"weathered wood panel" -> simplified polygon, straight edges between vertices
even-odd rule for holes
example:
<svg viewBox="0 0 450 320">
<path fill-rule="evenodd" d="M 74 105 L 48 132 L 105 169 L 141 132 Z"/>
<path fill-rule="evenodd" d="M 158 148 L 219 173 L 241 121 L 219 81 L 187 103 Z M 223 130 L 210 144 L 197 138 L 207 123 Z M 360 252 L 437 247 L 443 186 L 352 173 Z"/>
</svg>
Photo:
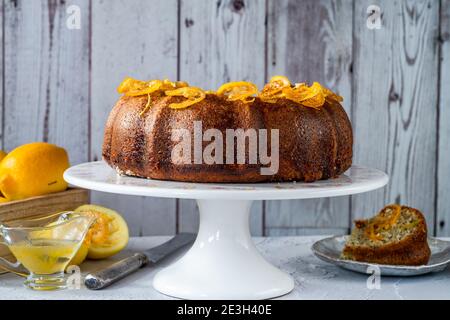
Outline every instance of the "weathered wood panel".
<svg viewBox="0 0 450 320">
<path fill-rule="evenodd" d="M 265 57 L 264 49 L 265 37 L 264 25 L 265 17 L 265 8 L 264 1 L 257 0 L 235 1 L 230 0 L 222 1 L 188 0 L 181 0 L 180 17 L 180 79 L 185 80 L 194 85 L 215 90 L 224 82 L 242 80 L 254 82 L 260 87 L 264 84 Z M 180 200 L 180 217 L 179 224 L 180 230 L 196 230 L 198 223 L 198 212 L 194 201 Z M 252 208 L 251 226 L 253 234 L 258 235 L 262 234 L 262 207 L 261 202 L 256 202 Z"/>
<path fill-rule="evenodd" d="M 305 1 L 285 0 L 279 1 L 269 0 L 268 15 L 268 59 L 267 64 L 269 77 L 279 74 L 288 76 L 293 82 L 309 82 L 318 81 L 336 91 L 344 97 L 344 107 L 350 115 L 351 96 L 352 25 L 352 1 L 309 0 Z M 272 234 L 270 228 L 296 227 L 347 228 L 349 221 L 349 197 L 344 197 L 318 200 L 266 201 L 266 229 L 268 234 Z"/>
<path fill-rule="evenodd" d="M 436 139 L 438 71 L 438 52 L 437 48 L 439 12 L 439 2 L 434 0 L 424 1 L 378 1 L 382 14 L 382 25 L 380 29 L 370 29 L 366 27 L 366 9 L 374 1 L 355 1 L 354 42 L 353 123 L 355 134 L 355 163 L 379 168 L 387 172 L 391 179 L 388 187 L 383 190 L 352 197 L 352 210 L 353 217 L 369 216 L 375 213 L 387 203 L 397 202 L 420 208 L 426 216 L 430 232 L 433 233 L 435 209 Z"/>
<path fill-rule="evenodd" d="M 4 1 L 4 82 L 4 148 L 8 151 L 21 144 L 37 141 L 46 141 L 55 143 L 67 149 L 70 155 L 71 164 L 88 160 L 88 128 L 89 58 L 89 0 L 57 1 L 17 1 Z M 65 10 L 71 5 L 77 5 L 81 13 L 80 29 L 69 29 L 65 24 L 69 17 Z"/>
<path fill-rule="evenodd" d="M 450 183 L 449 179 L 450 175 L 450 87 L 450 0 L 442 0 L 441 4 L 440 29 L 441 50 L 440 71 L 440 84 L 439 115 L 438 165 L 437 184 L 437 224 L 437 235 L 442 236 L 450 236 Z"/>
<path fill-rule="evenodd" d="M 177 0 L 155 1 L 127 0 L 97 0 L 92 2 L 92 46 L 91 101 L 92 105 L 91 116 L 91 160 L 101 159 L 101 150 L 104 126 L 109 113 L 119 96 L 116 92 L 116 88 L 126 75 L 141 79 L 171 78 L 175 79 L 177 75 L 177 28 L 178 24 L 177 15 Z M 171 234 L 175 233 L 176 217 L 176 201 L 172 199 L 158 199 L 139 197 L 122 196 L 94 192 L 92 198 L 93 202 L 106 205 L 115 208 L 124 214 L 130 226 L 131 235 L 154 235 Z"/>
</svg>

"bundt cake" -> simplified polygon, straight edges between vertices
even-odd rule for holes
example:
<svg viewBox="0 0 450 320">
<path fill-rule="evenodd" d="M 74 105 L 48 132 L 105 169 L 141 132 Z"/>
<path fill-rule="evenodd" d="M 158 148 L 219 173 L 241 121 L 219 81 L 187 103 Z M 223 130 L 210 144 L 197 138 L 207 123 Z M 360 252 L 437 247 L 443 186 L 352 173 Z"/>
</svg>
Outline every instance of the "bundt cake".
<svg viewBox="0 0 450 320">
<path fill-rule="evenodd" d="M 251 82 L 233 82 L 225 84 L 215 92 L 205 91 L 182 82 L 173 82 L 166 80 L 140 81 L 127 77 L 118 88 L 118 92 L 123 94 L 111 112 L 106 124 L 102 154 L 104 160 L 120 174 L 156 179 L 192 182 L 232 182 L 239 183 L 289 181 L 312 181 L 336 177 L 348 169 L 352 162 L 352 128 L 346 113 L 340 103 L 342 98 L 315 82 L 310 86 L 303 83 L 292 85 L 286 77 L 276 76 L 259 92 Z M 181 140 L 191 143 L 186 148 L 180 147 Z M 255 147 L 255 138 L 258 142 Z"/>
</svg>

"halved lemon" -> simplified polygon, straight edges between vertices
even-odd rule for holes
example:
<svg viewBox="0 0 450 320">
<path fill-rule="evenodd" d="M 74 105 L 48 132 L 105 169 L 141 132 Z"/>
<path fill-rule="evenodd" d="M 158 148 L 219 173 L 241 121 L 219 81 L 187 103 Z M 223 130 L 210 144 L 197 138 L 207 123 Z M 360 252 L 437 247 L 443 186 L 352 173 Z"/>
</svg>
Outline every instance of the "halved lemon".
<svg viewBox="0 0 450 320">
<path fill-rule="evenodd" d="M 98 205 L 83 205 L 74 210 L 75 212 L 96 218 L 96 220 L 91 227 L 87 236 L 90 240 L 90 243 L 87 255 L 88 259 L 101 259 L 109 257 L 119 252 L 127 245 L 129 238 L 128 226 L 125 221 L 118 212 Z"/>
</svg>

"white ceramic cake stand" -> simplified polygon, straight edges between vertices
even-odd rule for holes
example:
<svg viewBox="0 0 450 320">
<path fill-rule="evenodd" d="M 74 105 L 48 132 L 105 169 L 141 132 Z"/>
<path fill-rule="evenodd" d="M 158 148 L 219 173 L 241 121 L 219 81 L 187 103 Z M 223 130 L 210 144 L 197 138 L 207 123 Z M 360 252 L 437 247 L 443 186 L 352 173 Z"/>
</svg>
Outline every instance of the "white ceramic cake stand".
<svg viewBox="0 0 450 320">
<path fill-rule="evenodd" d="M 365 192 L 386 186 L 389 176 L 378 170 L 355 166 L 339 178 L 311 183 L 213 184 L 191 183 L 151 180 L 117 175 L 106 163 L 100 161 L 77 165 L 67 170 L 64 175 L 65 180 L 73 185 L 88 189 L 112 193 L 156 197 L 196 199 L 199 207 L 200 215 L 199 231 L 195 242 L 189 251 L 176 262 L 156 274 L 153 284 L 154 288 L 164 294 L 175 297 L 191 299 L 263 299 L 277 297 L 290 292 L 295 284 L 291 277 L 270 264 L 259 254 L 251 239 L 249 225 L 249 212 L 253 200 L 307 199 L 340 196 Z"/>
</svg>

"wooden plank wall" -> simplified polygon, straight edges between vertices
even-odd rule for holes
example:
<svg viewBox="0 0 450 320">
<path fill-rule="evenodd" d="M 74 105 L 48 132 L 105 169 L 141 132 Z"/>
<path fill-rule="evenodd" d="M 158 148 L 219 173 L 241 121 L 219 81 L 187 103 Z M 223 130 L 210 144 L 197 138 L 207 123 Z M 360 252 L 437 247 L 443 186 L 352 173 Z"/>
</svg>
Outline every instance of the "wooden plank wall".
<svg viewBox="0 0 450 320">
<path fill-rule="evenodd" d="M 436 177 L 437 181 L 436 200 L 437 198 L 436 209 L 436 233 L 441 236 L 450 236 L 450 185 L 448 177 L 450 177 L 450 97 L 450 0 L 443 0 L 441 3 L 439 36 L 438 40 L 441 45 L 439 54 L 440 56 L 439 100 L 438 115 L 439 120 L 438 133 L 438 148 L 437 157 L 438 169 Z"/>
<path fill-rule="evenodd" d="M 245 79 L 261 86 L 274 74 L 285 74 L 296 81 L 320 81 L 345 97 L 344 106 L 352 121 L 355 135 L 354 163 L 377 167 L 389 173 L 392 180 L 386 189 L 358 196 L 306 201 L 273 201 L 257 202 L 252 209 L 252 232 L 256 235 L 339 234 L 348 232 L 352 218 L 371 215 L 386 203 L 399 201 L 420 208 L 426 214 L 430 230 L 439 235 L 450 235 L 450 116 L 450 0 L 150 0 L 0 0 L 0 41 L 3 47 L 0 52 L 1 146 L 8 151 L 23 143 L 40 140 L 56 143 L 68 149 L 73 164 L 101 158 L 102 131 L 107 116 L 117 98 L 115 88 L 125 75 L 145 79 L 166 77 L 185 80 L 196 85 L 214 89 L 225 81 Z M 91 201 L 118 209 L 125 215 L 133 235 L 172 234 L 179 231 L 195 231 L 199 222 L 195 202 L 186 200 L 154 199 L 93 193 Z M 380 29 L 367 29 L 368 5 L 377 4 L 382 10 Z M 67 29 L 67 7 L 77 4 L 81 15 L 81 29 Z"/>
<path fill-rule="evenodd" d="M 370 215 L 385 203 L 404 203 L 421 209 L 426 216 L 430 233 L 434 230 L 436 186 L 437 140 L 437 119 L 439 51 L 439 2 L 434 0 L 422 1 L 385 1 L 379 6 L 383 8 L 383 24 L 380 30 L 371 30 L 366 27 L 366 19 L 364 15 L 368 6 L 373 3 L 371 0 L 355 1 L 354 46 L 352 120 L 355 133 L 355 163 L 362 163 L 382 169 L 390 175 L 390 182 L 388 187 L 382 190 L 352 197 L 352 217 Z"/>
<path fill-rule="evenodd" d="M 266 10 L 263 1 L 218 1 L 192 0 L 180 0 L 180 47 L 179 78 L 185 80 L 194 85 L 215 90 L 224 82 L 240 79 L 251 81 L 261 87 L 265 80 L 265 56 L 264 52 L 265 38 L 264 26 Z M 193 200 L 180 200 L 179 211 L 179 231 L 195 231 L 198 226 L 198 208 Z M 252 209 L 251 222 L 252 230 L 255 235 L 263 234 L 262 202 L 255 202 Z"/>
<path fill-rule="evenodd" d="M 91 77 L 91 149 L 90 160 L 96 160 L 101 159 L 101 147 L 103 139 L 103 128 L 110 110 L 117 99 L 116 88 L 124 77 L 131 76 L 144 79 L 165 78 L 177 78 L 178 22 L 177 14 L 178 6 L 177 0 L 153 1 L 131 0 L 97 0 L 92 2 L 91 13 L 92 28 L 91 35 L 92 58 Z M 131 234 L 136 235 L 159 234 L 173 234 L 176 230 L 176 200 L 127 196 L 121 196 L 110 194 L 94 192 L 90 201 L 114 208 L 126 215 Z"/>
<path fill-rule="evenodd" d="M 70 150 L 71 162 L 76 163 L 88 160 L 89 138 L 88 134 L 89 118 L 89 19 L 83 19 L 80 30 L 69 30 L 66 26 L 66 7 L 58 1 L 3 1 L 3 20 L 3 67 L 4 92 L 3 97 L 3 147 L 9 151 L 18 145 L 31 141 L 50 141 Z M 87 0 L 72 1 L 84 12 L 89 12 L 89 7 Z"/>
<path fill-rule="evenodd" d="M 269 76 L 280 74 L 284 74 L 298 82 L 309 82 L 318 81 L 339 92 L 344 98 L 346 102 L 344 106 L 350 116 L 351 110 L 351 82 L 350 67 L 352 60 L 352 23 L 352 0 L 338 1 L 323 0 L 317 1 L 305 1 L 301 6 L 297 0 L 284 0 L 282 1 L 270 1 L 268 9 L 268 59 L 267 63 Z M 345 234 L 348 230 L 350 197 L 340 197 L 317 200 L 266 201 L 266 231 L 267 235 L 294 234 L 336 233 Z"/>
</svg>

